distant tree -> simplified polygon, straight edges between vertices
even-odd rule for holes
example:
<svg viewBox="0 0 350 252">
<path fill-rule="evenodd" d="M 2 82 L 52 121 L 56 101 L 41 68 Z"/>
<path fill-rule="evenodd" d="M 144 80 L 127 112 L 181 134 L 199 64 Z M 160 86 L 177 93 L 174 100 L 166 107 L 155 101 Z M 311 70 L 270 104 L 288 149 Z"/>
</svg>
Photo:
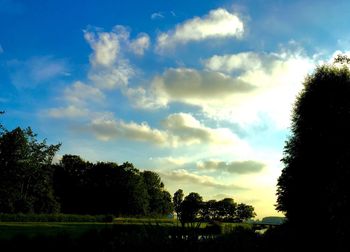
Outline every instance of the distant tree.
<svg viewBox="0 0 350 252">
<path fill-rule="evenodd" d="M 237 222 L 242 222 L 252 218 L 256 216 L 256 214 L 254 211 L 254 207 L 250 205 L 247 205 L 243 203 L 239 203 L 241 204 L 238 204 L 236 209 L 235 216 Z"/>
<path fill-rule="evenodd" d="M 215 206 L 216 210 L 216 218 L 223 221 L 232 221 L 236 219 L 237 219 L 237 214 L 238 212 L 237 205 L 232 198 L 226 198 L 222 200 L 217 202 L 216 202 Z"/>
<path fill-rule="evenodd" d="M 202 216 L 203 221 L 207 221 L 216 220 L 218 219 L 217 206 L 217 201 L 215 200 L 210 200 L 206 202 L 203 202 L 202 207 L 200 212 L 201 218 Z"/>
<path fill-rule="evenodd" d="M 0 212 L 13 213 L 24 212 L 45 213 L 58 212 L 59 206 L 53 194 L 52 181 L 53 170 L 51 164 L 54 155 L 59 150 L 60 144 L 54 145 L 47 145 L 46 140 L 40 141 L 37 140 L 37 136 L 30 128 L 24 129 L 19 128 L 9 131 L 1 125 L 0 132 Z"/>
<path fill-rule="evenodd" d="M 199 215 L 203 205 L 203 199 L 198 193 L 192 192 L 190 194 L 186 196 L 181 204 L 180 218 L 180 222 L 184 225 L 185 223 L 189 223 L 192 227 L 194 226 L 196 222 L 198 223 L 200 215 Z"/>
<path fill-rule="evenodd" d="M 307 77 L 304 83 L 304 88 L 297 98 L 292 115 L 291 136 L 286 143 L 284 149 L 284 155 L 282 160 L 284 167 L 278 180 L 277 199 L 277 210 L 284 212 L 290 224 L 296 226 L 307 224 L 312 226 L 314 231 L 322 230 L 323 237 L 332 237 L 339 241 L 345 241 L 350 235 L 350 220 L 348 216 L 350 209 L 350 129 L 350 70 L 345 66 L 341 67 L 329 65 L 324 65 L 317 68 L 314 73 Z M 348 63 L 347 58 L 339 58 L 338 63 Z"/>
<path fill-rule="evenodd" d="M 177 215 L 177 218 L 180 219 L 181 219 L 180 214 L 181 216 L 181 205 L 183 201 L 184 194 L 182 189 L 178 189 L 174 194 L 173 200 L 174 210 Z"/>
</svg>

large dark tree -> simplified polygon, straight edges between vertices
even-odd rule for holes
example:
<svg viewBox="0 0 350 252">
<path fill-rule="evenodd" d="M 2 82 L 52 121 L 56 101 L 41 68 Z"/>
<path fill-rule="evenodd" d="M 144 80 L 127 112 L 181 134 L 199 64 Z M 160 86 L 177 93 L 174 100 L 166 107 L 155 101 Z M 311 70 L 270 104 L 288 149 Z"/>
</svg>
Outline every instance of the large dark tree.
<svg viewBox="0 0 350 252">
<path fill-rule="evenodd" d="M 322 231 L 325 237 L 332 237 L 339 241 L 350 235 L 350 221 L 349 217 L 350 209 L 350 88 L 350 73 L 348 68 L 329 65 L 325 65 L 317 68 L 313 74 L 307 77 L 304 83 L 304 88 L 297 98 L 293 112 L 291 128 L 291 135 L 285 145 L 283 158 L 284 168 L 278 181 L 277 200 L 277 210 L 284 212 L 291 225 L 302 227 L 305 224 L 313 227 L 312 232 Z"/>
<path fill-rule="evenodd" d="M 151 171 L 143 171 L 141 174 L 144 183 L 148 194 L 149 202 L 149 208 L 148 210 L 149 214 L 154 215 L 163 215 L 170 214 L 173 210 L 173 206 L 171 196 L 164 188 L 164 185 L 161 180 L 160 176 L 156 173 Z"/>
<path fill-rule="evenodd" d="M 53 170 L 51 164 L 53 158 L 61 144 L 53 145 L 49 145 L 44 141 L 37 141 L 37 135 L 33 133 L 30 128 L 25 129 L 17 128 L 11 131 L 6 130 L 2 125 L 0 131 L 0 212 L 12 213 L 21 212 L 25 213 L 29 212 L 42 213 L 56 212 L 60 208 L 53 194 L 52 181 Z"/>
</svg>

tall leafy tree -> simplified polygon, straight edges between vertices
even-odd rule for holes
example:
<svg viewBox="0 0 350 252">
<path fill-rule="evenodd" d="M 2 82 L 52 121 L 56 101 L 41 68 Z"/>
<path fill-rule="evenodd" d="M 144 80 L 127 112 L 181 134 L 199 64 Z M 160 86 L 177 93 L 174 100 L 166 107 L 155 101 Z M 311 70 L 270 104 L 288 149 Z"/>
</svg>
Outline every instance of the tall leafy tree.
<svg viewBox="0 0 350 252">
<path fill-rule="evenodd" d="M 174 210 L 176 214 L 178 219 L 181 219 L 181 205 L 183 201 L 184 194 L 182 189 L 178 189 L 174 194 L 173 199 Z"/>
<path fill-rule="evenodd" d="M 156 173 L 151 171 L 143 171 L 141 174 L 146 187 L 149 199 L 149 213 L 152 215 L 165 215 L 171 213 L 173 209 L 173 207 L 171 199 L 171 195 L 164 189 L 164 185 L 161 180 L 160 176 Z"/>
<path fill-rule="evenodd" d="M 350 171 L 349 166 L 350 160 L 350 70 L 345 66 L 341 67 L 333 65 L 324 65 L 317 68 L 315 72 L 306 78 L 303 89 L 297 98 L 293 112 L 291 128 L 291 136 L 285 144 L 283 160 L 284 167 L 278 181 L 277 198 L 277 210 L 284 212 L 290 223 L 296 226 L 307 223 L 313 225 L 314 232 L 320 229 L 326 238 L 332 237 L 339 241 L 344 239 L 350 235 L 350 221 L 348 217 L 350 210 Z"/>
<path fill-rule="evenodd" d="M 60 144 L 54 145 L 47 145 L 46 140 L 40 141 L 37 140 L 37 135 L 29 128 L 23 129 L 18 127 L 11 131 L 7 130 L 1 125 L 0 141 L 0 212 L 5 212 L 12 213 L 21 212 L 25 213 L 28 212 L 45 213 L 58 211 L 59 206 L 53 194 L 52 181 L 53 170 L 51 165 L 53 157 L 60 147 Z"/>
</svg>

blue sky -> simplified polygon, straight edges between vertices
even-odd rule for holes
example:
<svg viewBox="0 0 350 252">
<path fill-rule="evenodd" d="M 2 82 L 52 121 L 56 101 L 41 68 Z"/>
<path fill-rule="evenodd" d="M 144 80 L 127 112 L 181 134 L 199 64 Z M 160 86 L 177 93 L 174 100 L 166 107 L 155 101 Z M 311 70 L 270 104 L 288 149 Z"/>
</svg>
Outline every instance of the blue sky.
<svg viewBox="0 0 350 252">
<path fill-rule="evenodd" d="M 160 174 L 171 194 L 181 187 L 187 193 L 197 191 L 207 200 L 228 197 L 255 206 L 258 217 L 280 214 L 274 210 L 276 183 L 282 168 L 280 161 L 284 143 L 289 133 L 289 120 L 293 102 L 302 85 L 304 78 L 319 64 L 330 61 L 334 55 L 340 52 L 347 53 L 350 42 L 348 10 L 350 5 L 347 1 L 279 1 L 275 0 L 207 1 L 192 0 L 182 1 L 163 0 L 145 1 L 100 1 L 0 0 L 0 109 L 7 112 L 1 119 L 7 128 L 31 126 L 40 138 L 47 138 L 49 143 L 62 142 L 62 147 L 57 158 L 66 153 L 79 155 L 86 160 L 97 161 L 133 162 L 139 169 L 154 170 Z"/>
</svg>

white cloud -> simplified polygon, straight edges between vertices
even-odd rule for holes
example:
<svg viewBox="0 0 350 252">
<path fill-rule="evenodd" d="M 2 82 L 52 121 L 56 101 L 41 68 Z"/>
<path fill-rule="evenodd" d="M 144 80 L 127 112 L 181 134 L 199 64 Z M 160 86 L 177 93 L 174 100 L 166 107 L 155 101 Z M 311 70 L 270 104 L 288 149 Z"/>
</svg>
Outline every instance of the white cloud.
<svg viewBox="0 0 350 252">
<path fill-rule="evenodd" d="M 87 116 L 89 112 L 88 110 L 84 108 L 80 108 L 73 105 L 70 105 L 66 107 L 52 108 L 47 110 L 47 114 L 49 117 L 56 118 L 76 118 L 83 117 Z"/>
<path fill-rule="evenodd" d="M 137 99 L 133 105 L 143 108 L 159 108 L 168 106 L 171 102 L 179 102 L 200 107 L 205 114 L 214 119 L 231 121 L 243 125 L 260 122 L 262 117 L 269 118 L 279 128 L 285 128 L 289 126 L 291 108 L 297 94 L 301 90 L 303 81 L 306 76 L 314 67 L 315 61 L 299 51 L 283 51 L 277 53 L 261 53 L 247 52 L 230 55 L 216 55 L 209 59 L 203 61 L 207 70 L 202 71 L 184 68 L 170 68 L 161 75 L 154 78 L 149 89 L 141 88 L 128 97 L 133 100 Z"/>
<path fill-rule="evenodd" d="M 71 86 L 67 87 L 64 91 L 64 97 L 66 101 L 70 104 L 81 105 L 86 105 L 87 103 L 96 102 L 101 102 L 105 99 L 105 95 L 101 92 L 101 90 L 95 87 L 88 85 L 85 84 L 79 81 L 75 81 Z"/>
<path fill-rule="evenodd" d="M 88 76 L 89 80 L 93 82 L 97 87 L 105 89 L 124 88 L 128 85 L 129 81 L 129 80 L 134 74 L 134 70 L 127 61 L 123 60 L 119 60 L 118 64 L 112 67 L 108 68 L 93 69 L 89 72 Z"/>
<path fill-rule="evenodd" d="M 196 119 L 192 115 L 183 113 L 169 115 L 162 123 L 163 129 L 152 128 L 145 122 L 140 124 L 133 122 L 127 123 L 121 120 L 117 120 L 110 117 L 97 117 L 93 119 L 87 129 L 88 130 L 93 132 L 98 139 L 106 141 L 114 139 L 127 139 L 135 141 L 148 142 L 152 144 L 170 147 L 189 146 L 187 145 L 203 144 L 216 146 L 217 145 L 225 146 L 230 145 L 242 146 L 242 141 L 227 128 L 210 128 L 203 125 Z"/>
<path fill-rule="evenodd" d="M 261 172 L 265 165 L 262 163 L 257 161 L 251 160 L 240 161 L 226 162 L 215 160 L 206 160 L 208 161 L 203 161 L 197 162 L 197 169 L 208 170 L 223 172 L 226 172 L 240 174 L 244 174 Z"/>
<path fill-rule="evenodd" d="M 182 23 L 177 25 L 175 29 L 167 32 L 159 34 L 157 41 L 157 49 L 160 53 L 163 50 L 174 47 L 178 44 L 183 44 L 187 43 L 191 41 L 197 41 L 204 40 L 210 38 L 221 38 L 234 37 L 239 38 L 243 35 L 244 29 L 243 23 L 238 16 L 224 9 L 220 8 L 219 9 L 211 10 L 208 14 L 203 17 L 195 17 Z"/>
<path fill-rule="evenodd" d="M 261 68 L 266 61 L 270 61 L 267 57 L 273 57 L 273 55 L 258 54 L 254 52 L 243 52 L 238 54 L 228 55 L 216 55 L 204 61 L 206 68 L 213 71 L 217 71 L 229 73 L 235 71 L 252 71 Z"/>
<path fill-rule="evenodd" d="M 90 63 L 95 67 L 100 65 L 108 67 L 113 65 L 117 58 L 118 54 L 120 50 L 120 46 L 119 39 L 117 34 L 113 32 L 107 33 L 109 32 L 99 32 L 97 33 L 89 31 L 84 31 L 84 36 L 86 40 L 90 45 L 93 50 L 93 54 L 90 55 Z"/>
<path fill-rule="evenodd" d="M 231 184 L 226 184 L 218 182 L 212 177 L 204 175 L 199 175 L 194 173 L 190 173 L 190 172 L 184 169 L 177 169 L 179 170 L 175 170 L 168 172 L 159 172 L 159 173 L 163 180 L 167 182 L 168 183 L 174 182 L 178 184 L 179 185 L 184 186 L 184 183 L 189 183 L 193 186 L 191 187 L 194 188 L 198 186 L 209 188 L 214 188 L 217 190 L 243 190 L 247 189 L 245 188 Z"/>
<path fill-rule="evenodd" d="M 164 14 L 161 12 L 156 12 L 151 14 L 151 19 L 154 20 L 159 19 L 163 19 L 164 18 Z"/>
<path fill-rule="evenodd" d="M 64 59 L 56 59 L 51 56 L 45 56 L 41 57 L 34 57 L 30 59 L 23 61 L 14 60 L 7 63 L 11 69 L 10 76 L 12 83 L 18 88 L 33 88 L 40 84 L 42 84 L 52 80 L 56 78 L 63 77 L 69 75 L 68 70 L 68 65 Z"/>
<path fill-rule="evenodd" d="M 95 134 L 97 138 L 101 140 L 106 141 L 117 138 L 125 138 L 131 140 L 146 142 L 150 142 L 156 144 L 166 144 L 168 137 L 167 133 L 156 129 L 152 129 L 146 122 L 139 124 L 133 122 L 129 123 L 126 123 L 122 121 L 118 121 L 114 119 L 104 118 L 97 118 L 92 121 L 89 127 Z"/>
<path fill-rule="evenodd" d="M 227 128 L 211 128 L 207 127 L 202 124 L 195 118 L 192 115 L 185 113 L 170 114 L 162 123 L 169 133 L 173 136 L 175 145 L 178 143 L 184 143 L 188 145 L 195 144 L 202 144 L 206 143 L 211 144 L 227 145 L 232 144 L 237 144 L 240 142 L 239 138 L 235 135 Z"/>
<path fill-rule="evenodd" d="M 131 51 L 138 55 L 143 55 L 145 50 L 149 48 L 150 44 L 150 40 L 149 36 L 145 33 L 140 33 L 136 39 L 130 42 L 130 47 Z"/>
<path fill-rule="evenodd" d="M 233 78 L 228 75 L 219 72 L 207 71 L 199 71 L 194 69 L 182 68 L 170 68 L 164 72 L 162 76 L 156 76 L 153 80 L 150 90 L 146 91 L 142 87 L 128 94 L 129 98 L 137 102 L 133 105 L 143 108 L 157 108 L 167 106 L 170 102 L 174 102 L 178 101 L 193 105 L 200 105 L 204 103 L 208 104 L 215 103 L 221 104 L 229 100 L 234 99 L 234 96 L 242 93 L 251 92 L 256 88 L 254 86 L 238 78 Z"/>
<path fill-rule="evenodd" d="M 124 88 L 128 85 L 130 78 L 134 76 L 135 72 L 134 68 L 126 58 L 125 55 L 127 51 L 137 55 L 143 55 L 146 49 L 148 49 L 150 45 L 150 37 L 145 33 L 139 33 L 134 40 L 130 40 L 130 32 L 125 26 L 118 25 L 113 28 L 111 32 L 104 32 L 97 30 L 88 30 L 84 31 L 84 36 L 86 40 L 94 51 L 90 56 L 91 67 L 87 77 L 97 86 L 105 89 Z"/>
</svg>

